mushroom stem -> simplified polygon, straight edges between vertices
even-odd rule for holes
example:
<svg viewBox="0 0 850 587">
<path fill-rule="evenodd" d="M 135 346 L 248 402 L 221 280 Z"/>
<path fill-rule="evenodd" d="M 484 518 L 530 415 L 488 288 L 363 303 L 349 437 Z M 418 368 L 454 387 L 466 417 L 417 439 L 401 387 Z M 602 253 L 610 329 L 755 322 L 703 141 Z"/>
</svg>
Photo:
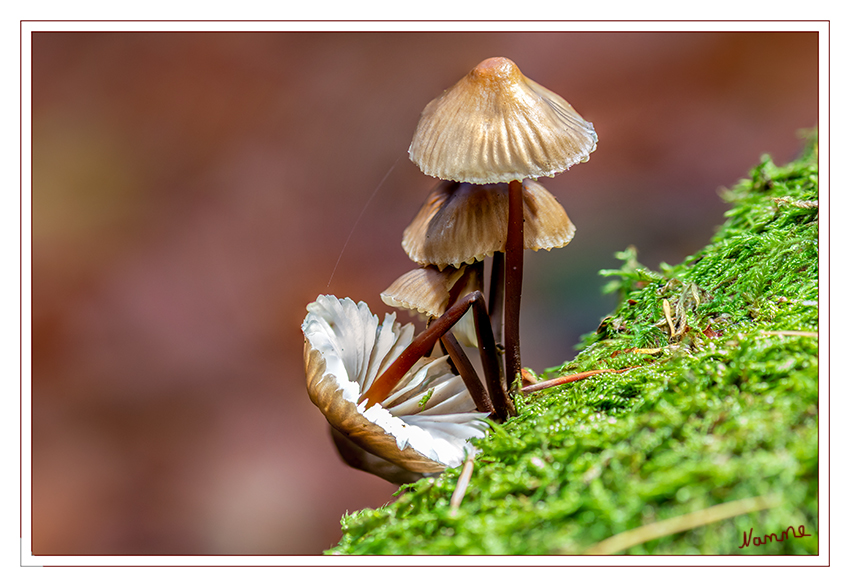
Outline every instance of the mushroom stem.
<svg viewBox="0 0 850 587">
<path fill-rule="evenodd" d="M 493 254 L 488 304 L 491 323 L 495 341 L 497 345 L 502 343 L 502 330 L 503 320 L 505 267 L 504 252 L 498 251 Z"/>
<path fill-rule="evenodd" d="M 447 353 L 450 357 L 469 392 L 475 404 L 478 411 L 485 413 L 490 413 L 494 412 L 494 407 L 470 361 L 456 337 L 449 330 L 441 339 Z"/>
<path fill-rule="evenodd" d="M 519 320 L 522 283 L 524 242 L 523 233 L 523 210 L 522 181 L 512 181 L 509 185 L 509 198 L 508 221 L 505 256 L 505 310 L 504 314 L 505 356 L 508 390 L 518 390 L 521 385 L 520 381 L 521 365 L 519 330 Z"/>
<path fill-rule="evenodd" d="M 421 357 L 425 356 L 439 339 L 443 337 L 471 307 L 473 314 L 480 356 L 489 394 L 497 417 L 503 420 L 515 413 L 515 409 L 501 382 L 495 343 L 483 294 L 479 291 L 475 291 L 462 298 L 438 318 L 433 321 L 429 327 L 414 339 L 411 343 L 387 369 L 377 378 L 369 389 L 361 396 L 359 401 L 367 400 L 367 407 L 385 400 L 405 375 Z"/>
</svg>

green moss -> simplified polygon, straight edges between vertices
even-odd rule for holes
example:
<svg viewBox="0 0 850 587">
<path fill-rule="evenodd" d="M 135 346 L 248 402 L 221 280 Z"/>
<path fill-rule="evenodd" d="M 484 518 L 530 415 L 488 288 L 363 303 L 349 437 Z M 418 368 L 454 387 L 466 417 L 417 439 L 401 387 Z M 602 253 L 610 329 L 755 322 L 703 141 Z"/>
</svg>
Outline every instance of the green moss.
<svg viewBox="0 0 850 587">
<path fill-rule="evenodd" d="M 602 273 L 613 278 L 606 290 L 621 295 L 620 307 L 583 341 L 577 358 L 542 375 L 548 377 L 594 369 L 634 367 L 622 373 L 606 373 L 517 400 L 519 415 L 494 429 L 479 445 L 472 480 L 458 512 L 448 506 L 460 469 L 401 488 L 396 501 L 376 510 L 365 510 L 342 517 L 343 541 L 329 552 L 341 554 L 533 554 L 576 553 L 621 532 L 743 498 L 774 495 L 781 499 L 779 506 L 734 517 L 639 544 L 623 552 L 633 554 L 817 554 L 818 394 L 818 181 L 816 136 L 813 132 L 800 159 L 780 168 L 765 156 L 750 176 L 723 195 L 732 206 L 711 244 L 679 265 L 652 271 L 641 265 L 633 249 L 620 254 L 622 268 Z M 745 531 L 759 537 L 803 524 L 809 536 L 739 549 Z"/>
</svg>

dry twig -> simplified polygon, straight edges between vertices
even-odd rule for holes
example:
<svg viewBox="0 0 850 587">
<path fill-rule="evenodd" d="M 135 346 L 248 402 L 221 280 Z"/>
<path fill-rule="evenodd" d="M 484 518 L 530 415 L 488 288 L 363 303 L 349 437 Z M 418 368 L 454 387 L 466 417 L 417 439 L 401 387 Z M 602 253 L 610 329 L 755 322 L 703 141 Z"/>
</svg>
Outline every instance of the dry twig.
<svg viewBox="0 0 850 587">
<path fill-rule="evenodd" d="M 450 515 L 454 516 L 458 513 L 459 507 L 462 501 L 470 481 L 473 470 L 473 457 L 470 453 L 465 460 L 463 469 L 460 475 L 455 489 L 450 500 Z"/>
</svg>

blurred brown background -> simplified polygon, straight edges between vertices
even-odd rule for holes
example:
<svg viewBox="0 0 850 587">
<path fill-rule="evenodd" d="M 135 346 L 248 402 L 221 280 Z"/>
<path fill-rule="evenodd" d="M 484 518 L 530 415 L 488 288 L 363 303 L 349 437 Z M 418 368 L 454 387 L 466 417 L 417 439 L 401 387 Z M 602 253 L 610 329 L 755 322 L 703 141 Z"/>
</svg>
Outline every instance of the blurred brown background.
<svg viewBox="0 0 850 587">
<path fill-rule="evenodd" d="M 304 390 L 300 325 L 307 304 L 322 292 L 364 301 L 383 316 L 379 292 L 412 265 L 400 247 L 401 235 L 436 180 L 426 177 L 407 159 L 406 150 L 423 106 L 487 56 L 513 58 L 525 75 L 565 97 L 599 131 L 599 147 L 588 162 L 543 183 L 561 201 L 578 229 L 567 249 L 527 254 L 522 326 L 524 363 L 538 371 L 571 358 L 580 335 L 593 329 L 617 301 L 600 295 L 599 269 L 619 266 L 612 253 L 634 243 L 644 264 L 676 263 L 707 242 L 726 210 L 716 190 L 734 184 L 766 151 L 784 163 L 799 151 L 798 129 L 817 125 L 817 34 L 804 33 L 35 33 L 32 40 L 33 74 L 33 553 L 38 554 L 317 554 L 339 540 L 342 513 L 391 501 L 395 486 L 342 465 L 333 449 L 324 420 Z"/>
</svg>

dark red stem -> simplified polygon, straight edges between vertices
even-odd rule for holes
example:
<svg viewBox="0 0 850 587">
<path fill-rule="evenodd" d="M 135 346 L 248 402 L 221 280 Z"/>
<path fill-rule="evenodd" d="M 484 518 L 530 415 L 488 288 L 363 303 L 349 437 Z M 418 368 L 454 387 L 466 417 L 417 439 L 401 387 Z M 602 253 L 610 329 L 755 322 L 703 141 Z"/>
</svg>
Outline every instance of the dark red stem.
<svg viewBox="0 0 850 587">
<path fill-rule="evenodd" d="M 492 262 L 488 304 L 492 329 L 497 345 L 502 342 L 502 331 L 504 301 L 505 267 L 504 252 L 498 251 L 494 253 Z"/>
<path fill-rule="evenodd" d="M 455 366 L 474 402 L 478 411 L 486 413 L 490 413 L 494 412 L 494 408 L 489 396 L 485 390 L 474 368 L 462 347 L 450 330 L 441 339 L 447 352 Z"/>
<path fill-rule="evenodd" d="M 519 323 L 522 282 L 524 241 L 523 232 L 523 208 L 522 185 L 521 181 L 512 181 L 509 185 L 509 203 L 505 258 L 505 310 L 504 314 L 505 360 L 508 386 L 509 390 L 518 390 L 521 384 L 517 382 L 521 371 Z"/>
</svg>

